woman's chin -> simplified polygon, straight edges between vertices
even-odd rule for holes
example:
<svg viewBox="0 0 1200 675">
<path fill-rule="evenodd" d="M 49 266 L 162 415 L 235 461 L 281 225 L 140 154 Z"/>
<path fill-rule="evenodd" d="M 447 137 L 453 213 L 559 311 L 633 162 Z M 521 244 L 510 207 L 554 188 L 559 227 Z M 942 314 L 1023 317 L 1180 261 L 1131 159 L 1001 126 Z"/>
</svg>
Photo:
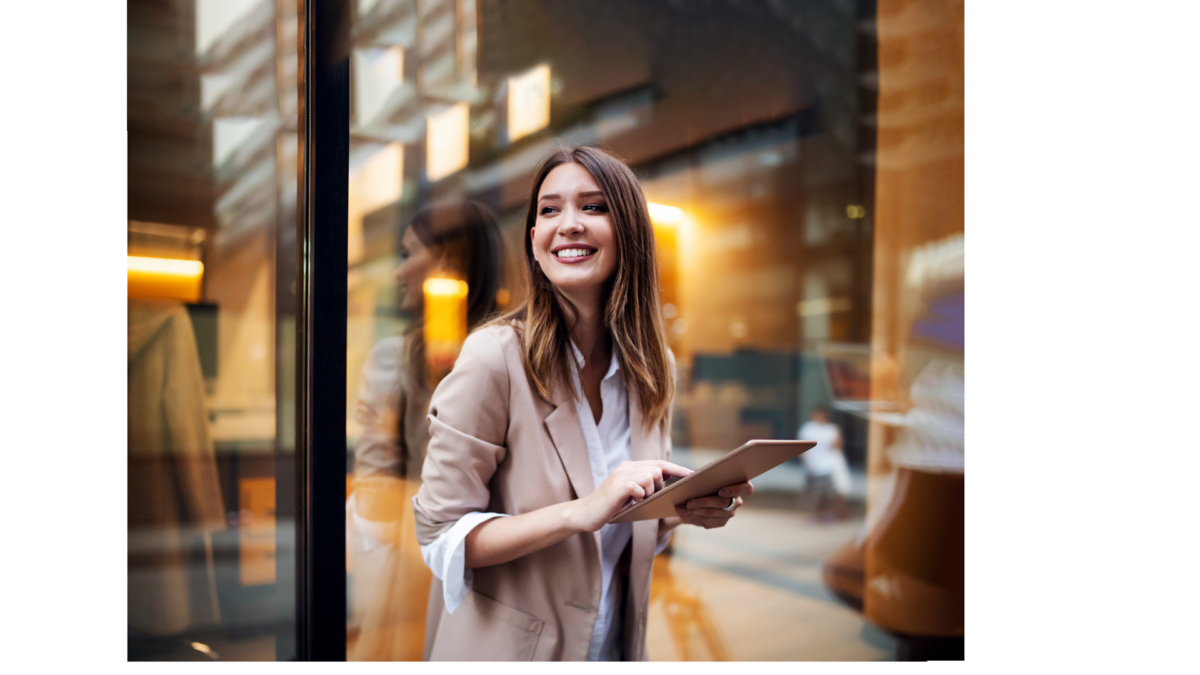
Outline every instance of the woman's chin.
<svg viewBox="0 0 1200 675">
<path fill-rule="evenodd" d="M 569 295 L 574 294 L 589 294 L 594 292 L 603 288 L 604 284 L 604 280 L 596 280 L 590 276 L 578 275 L 580 276 L 566 275 L 566 278 L 552 279 L 550 280 L 559 291 Z"/>
</svg>

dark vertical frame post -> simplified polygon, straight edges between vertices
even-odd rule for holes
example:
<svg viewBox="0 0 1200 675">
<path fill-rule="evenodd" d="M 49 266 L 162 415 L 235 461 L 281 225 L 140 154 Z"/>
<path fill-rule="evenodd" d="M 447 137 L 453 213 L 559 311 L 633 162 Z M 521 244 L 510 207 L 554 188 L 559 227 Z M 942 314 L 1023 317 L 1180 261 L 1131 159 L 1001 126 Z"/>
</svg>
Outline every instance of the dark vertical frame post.
<svg viewBox="0 0 1200 675">
<path fill-rule="evenodd" d="M 346 570 L 344 521 L 346 449 L 347 230 L 350 7 L 350 0 L 307 0 L 305 11 L 303 202 L 300 255 L 302 293 L 298 337 L 298 386 L 302 389 L 298 425 L 296 477 L 297 539 L 297 658 L 301 660 L 336 661 L 346 659 Z"/>
</svg>

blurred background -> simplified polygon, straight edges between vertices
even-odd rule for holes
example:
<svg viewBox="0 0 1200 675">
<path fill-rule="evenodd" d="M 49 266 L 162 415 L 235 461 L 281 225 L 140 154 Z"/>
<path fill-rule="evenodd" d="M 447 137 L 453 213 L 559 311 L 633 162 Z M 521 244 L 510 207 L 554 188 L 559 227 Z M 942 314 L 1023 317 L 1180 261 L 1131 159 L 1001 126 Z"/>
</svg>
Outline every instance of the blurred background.
<svg viewBox="0 0 1200 675">
<path fill-rule="evenodd" d="M 819 447 L 755 480 L 756 492 L 726 529 L 680 528 L 655 565 L 647 643 L 652 660 L 870 660 L 963 658 L 963 314 L 963 2 L 948 0 L 635 1 L 631 0 L 359 0 L 349 3 L 349 132 L 346 376 L 346 578 L 347 606 L 346 655 L 349 660 L 421 660 L 429 576 L 416 543 L 409 500 L 419 483 L 428 397 L 472 326 L 524 298 L 520 251 L 532 169 L 557 144 L 599 144 L 630 163 L 651 202 L 667 325 L 680 381 L 673 419 L 674 462 L 697 468 L 751 438 L 810 438 Z M 298 199 L 302 201 L 304 3 L 293 0 L 129 0 L 129 659 L 282 660 L 296 658 L 295 508 L 297 287 L 305 257 L 297 245 Z"/>
</svg>

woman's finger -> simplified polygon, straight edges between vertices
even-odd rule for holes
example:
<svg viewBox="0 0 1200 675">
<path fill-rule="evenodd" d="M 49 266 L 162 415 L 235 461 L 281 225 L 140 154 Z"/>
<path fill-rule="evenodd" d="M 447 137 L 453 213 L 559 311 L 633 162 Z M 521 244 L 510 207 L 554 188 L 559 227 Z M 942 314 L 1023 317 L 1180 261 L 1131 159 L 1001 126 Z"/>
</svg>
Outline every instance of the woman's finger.
<svg viewBox="0 0 1200 675">
<path fill-rule="evenodd" d="M 748 480 L 746 482 L 728 486 L 719 490 L 717 496 L 727 498 L 732 497 L 746 497 L 753 493 L 753 486 Z"/>
<path fill-rule="evenodd" d="M 664 460 L 652 460 L 653 463 L 665 473 L 669 475 L 682 477 L 693 473 L 693 470 L 687 468 Z"/>
<path fill-rule="evenodd" d="M 730 502 L 730 497 L 700 497 L 688 501 L 684 506 L 689 509 L 723 509 L 729 506 Z M 734 501 L 735 505 L 740 505 L 741 503 L 735 496 Z"/>
<path fill-rule="evenodd" d="M 680 515 L 689 514 L 694 517 L 701 518 L 714 518 L 727 519 L 733 516 L 733 511 L 725 512 L 719 509 L 703 508 L 695 509 L 676 510 Z"/>
<path fill-rule="evenodd" d="M 656 490 L 654 478 L 652 474 L 646 473 L 642 473 L 637 476 L 637 481 L 644 489 L 647 497 L 653 494 Z"/>
<path fill-rule="evenodd" d="M 631 497 L 636 501 L 639 501 L 646 496 L 645 490 L 637 483 L 633 481 L 626 482 L 626 494 Z"/>
</svg>

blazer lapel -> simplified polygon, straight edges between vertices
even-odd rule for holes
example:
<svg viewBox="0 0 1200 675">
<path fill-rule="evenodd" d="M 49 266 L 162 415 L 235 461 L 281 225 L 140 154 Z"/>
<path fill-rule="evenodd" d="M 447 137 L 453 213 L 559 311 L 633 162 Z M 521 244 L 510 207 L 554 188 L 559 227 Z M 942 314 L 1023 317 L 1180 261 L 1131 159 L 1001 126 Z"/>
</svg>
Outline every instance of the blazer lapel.
<svg viewBox="0 0 1200 675">
<path fill-rule="evenodd" d="M 548 431 L 575 493 L 577 498 L 585 497 L 595 489 L 587 446 L 580 423 L 574 400 L 561 386 L 556 387 L 554 403 L 556 407 L 544 420 Z"/>
</svg>

